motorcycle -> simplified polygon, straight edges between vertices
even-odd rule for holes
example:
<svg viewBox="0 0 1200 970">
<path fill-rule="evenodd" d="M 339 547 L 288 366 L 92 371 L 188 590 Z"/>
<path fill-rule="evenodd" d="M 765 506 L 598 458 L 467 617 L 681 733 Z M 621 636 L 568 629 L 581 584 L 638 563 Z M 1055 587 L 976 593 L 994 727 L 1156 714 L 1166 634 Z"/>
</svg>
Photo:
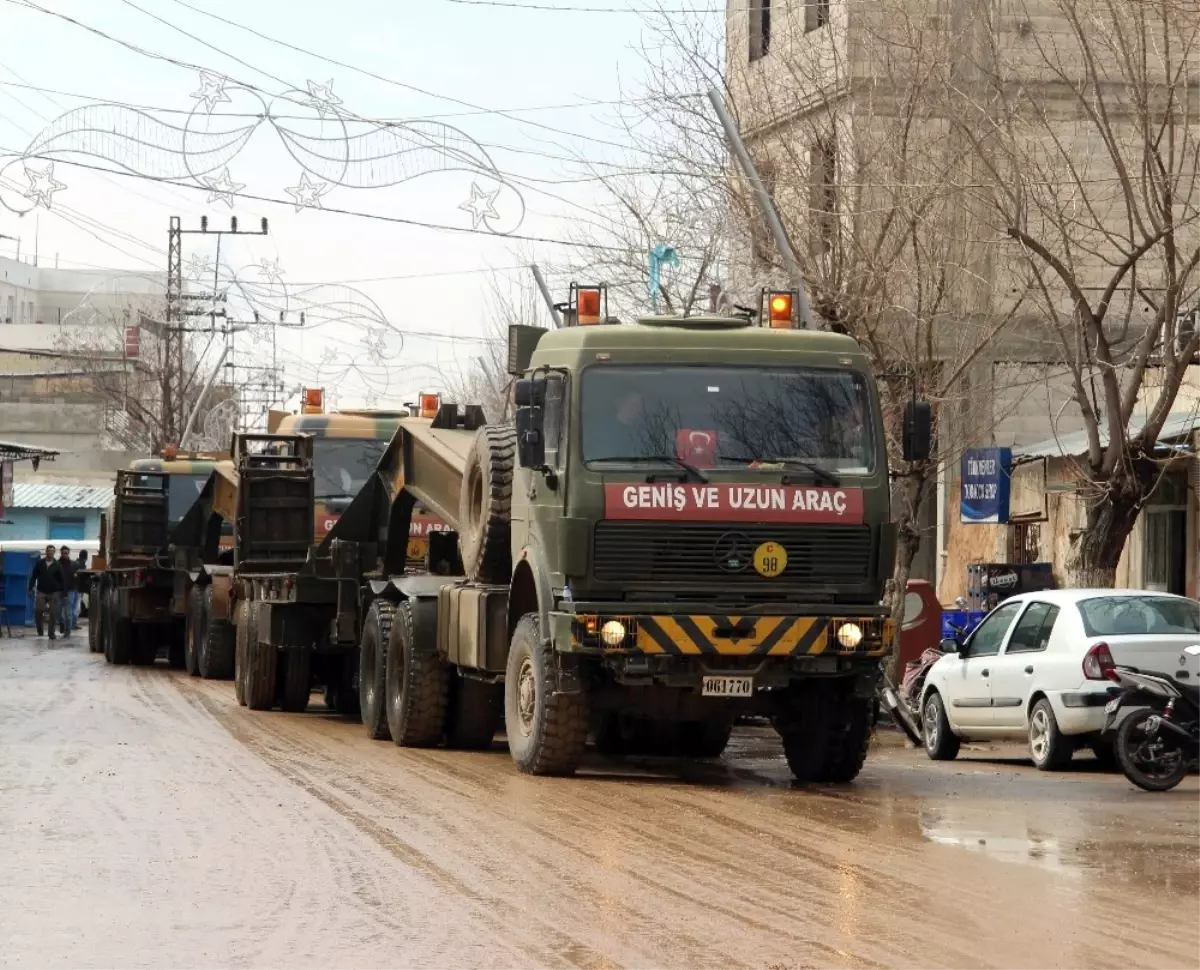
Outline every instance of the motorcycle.
<svg viewBox="0 0 1200 970">
<path fill-rule="evenodd" d="M 1120 720 L 1113 749 L 1125 775 L 1135 785 L 1149 791 L 1165 791 L 1177 786 L 1196 765 L 1200 749 L 1200 687 L 1163 673 L 1141 671 L 1131 667 L 1117 666 L 1113 674 L 1123 690 L 1106 704 L 1105 735 Z M 1186 647 L 1180 657 L 1180 674 L 1191 679 L 1192 675 L 1186 668 L 1193 665 L 1200 672 L 1200 644 Z M 1120 718 L 1121 709 L 1127 706 L 1137 709 Z"/>
</svg>

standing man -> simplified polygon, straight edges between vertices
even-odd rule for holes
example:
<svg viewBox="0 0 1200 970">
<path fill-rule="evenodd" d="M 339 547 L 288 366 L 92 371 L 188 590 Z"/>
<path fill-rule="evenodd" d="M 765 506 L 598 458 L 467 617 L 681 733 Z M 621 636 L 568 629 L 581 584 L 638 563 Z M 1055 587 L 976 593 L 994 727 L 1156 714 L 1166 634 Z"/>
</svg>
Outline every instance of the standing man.
<svg viewBox="0 0 1200 970">
<path fill-rule="evenodd" d="M 81 608 L 82 595 L 84 591 L 83 584 L 84 580 L 79 574 L 87 570 L 88 562 L 88 553 L 86 549 L 81 549 L 74 566 L 76 577 L 72 590 L 72 629 L 77 631 Z M 91 605 L 89 602 L 89 610 Z"/>
<path fill-rule="evenodd" d="M 74 627 L 73 617 L 78 605 L 78 593 L 76 587 L 76 562 L 71 559 L 69 547 L 64 544 L 60 549 L 60 557 L 58 563 L 62 573 L 63 581 L 63 592 L 60 600 L 61 620 L 61 628 L 65 637 L 69 637 Z"/>
<path fill-rule="evenodd" d="M 54 548 L 52 544 L 45 547 L 43 558 L 38 560 L 31 574 L 28 589 L 32 592 L 36 590 L 35 605 L 35 617 L 37 636 L 43 636 L 43 615 L 47 614 L 48 632 L 50 641 L 56 639 L 56 624 L 61 616 L 61 608 L 62 594 L 65 589 L 61 568 L 54 558 Z"/>
</svg>

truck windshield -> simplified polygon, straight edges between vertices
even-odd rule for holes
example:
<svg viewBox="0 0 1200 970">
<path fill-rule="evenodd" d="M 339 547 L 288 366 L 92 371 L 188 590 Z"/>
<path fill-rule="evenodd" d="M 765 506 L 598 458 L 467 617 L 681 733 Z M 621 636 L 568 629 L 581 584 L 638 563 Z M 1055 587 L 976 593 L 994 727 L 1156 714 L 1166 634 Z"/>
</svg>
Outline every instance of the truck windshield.
<svg viewBox="0 0 1200 970">
<path fill-rule="evenodd" d="M 319 438 L 314 441 L 314 494 L 317 499 L 340 498 L 352 498 L 362 487 L 375 469 L 387 445 L 386 441 L 374 439 L 349 439 Z"/>
<path fill-rule="evenodd" d="M 687 366 L 600 366 L 587 369 L 581 378 L 582 451 L 585 462 L 682 459 L 701 467 L 754 467 L 759 464 L 810 465 L 826 472 L 865 476 L 875 469 L 875 442 L 870 418 L 872 411 L 864 375 L 837 369 Z"/>
<path fill-rule="evenodd" d="M 171 474 L 168 479 L 168 523 L 173 526 L 181 521 L 198 497 L 209 477 L 208 473 L 202 474 Z"/>
</svg>

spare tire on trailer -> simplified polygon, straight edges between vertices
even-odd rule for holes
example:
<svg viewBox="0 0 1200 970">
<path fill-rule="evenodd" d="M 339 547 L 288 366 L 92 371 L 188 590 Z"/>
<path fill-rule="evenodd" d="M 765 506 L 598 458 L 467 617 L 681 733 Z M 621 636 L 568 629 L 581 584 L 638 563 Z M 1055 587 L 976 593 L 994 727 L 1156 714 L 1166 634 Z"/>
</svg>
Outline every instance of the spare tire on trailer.
<svg viewBox="0 0 1200 970">
<path fill-rule="evenodd" d="M 469 580 L 484 583 L 508 583 L 511 574 L 510 513 L 516 447 L 515 429 L 505 426 L 485 426 L 478 431 L 464 467 L 459 509 L 458 538 L 463 567 Z"/>
</svg>

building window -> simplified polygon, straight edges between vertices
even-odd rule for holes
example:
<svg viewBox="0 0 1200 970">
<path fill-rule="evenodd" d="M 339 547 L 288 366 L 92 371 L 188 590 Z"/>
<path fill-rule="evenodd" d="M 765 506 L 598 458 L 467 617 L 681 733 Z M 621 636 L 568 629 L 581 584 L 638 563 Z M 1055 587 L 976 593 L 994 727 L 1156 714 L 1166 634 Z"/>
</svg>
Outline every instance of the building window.
<svg viewBox="0 0 1200 970">
<path fill-rule="evenodd" d="M 749 0 L 749 20 L 750 36 L 749 59 L 752 62 L 766 56 L 769 51 L 771 35 L 771 0 Z"/>
<path fill-rule="evenodd" d="M 1143 514 L 1143 587 L 1153 591 L 1185 595 L 1187 582 L 1187 490 L 1186 477 L 1178 473 L 1166 473 L 1162 477 Z"/>
<path fill-rule="evenodd" d="M 54 542 L 72 541 L 82 541 L 85 536 L 85 519 L 81 517 L 50 517 L 48 524 L 49 539 Z"/>
<path fill-rule="evenodd" d="M 1008 532 L 1008 550 L 1007 561 L 1012 564 L 1019 565 L 1026 565 L 1035 563 L 1040 561 L 1041 538 L 1041 530 L 1040 523 L 1014 521 L 1009 523 Z"/>
<path fill-rule="evenodd" d="M 805 5 L 805 32 L 812 32 L 830 23 L 830 7 L 829 0 L 812 0 Z"/>
<path fill-rule="evenodd" d="M 766 220 L 759 208 L 755 199 L 752 195 L 750 199 L 750 219 L 753 255 L 760 269 L 770 269 L 778 264 L 777 253 L 773 238 L 767 226 Z M 768 160 L 754 161 L 764 188 L 774 205 L 775 201 L 777 174 L 774 164 Z"/>
<path fill-rule="evenodd" d="M 17 323 L 14 316 L 15 312 L 14 297 L 10 294 L 7 298 L 6 313 L 4 321 L 6 323 Z"/>
<path fill-rule="evenodd" d="M 810 170 L 810 196 L 809 205 L 812 231 L 812 245 L 815 253 L 826 253 L 832 249 L 837 227 L 836 151 L 835 140 L 831 137 L 817 142 L 810 150 L 809 156 Z"/>
</svg>

